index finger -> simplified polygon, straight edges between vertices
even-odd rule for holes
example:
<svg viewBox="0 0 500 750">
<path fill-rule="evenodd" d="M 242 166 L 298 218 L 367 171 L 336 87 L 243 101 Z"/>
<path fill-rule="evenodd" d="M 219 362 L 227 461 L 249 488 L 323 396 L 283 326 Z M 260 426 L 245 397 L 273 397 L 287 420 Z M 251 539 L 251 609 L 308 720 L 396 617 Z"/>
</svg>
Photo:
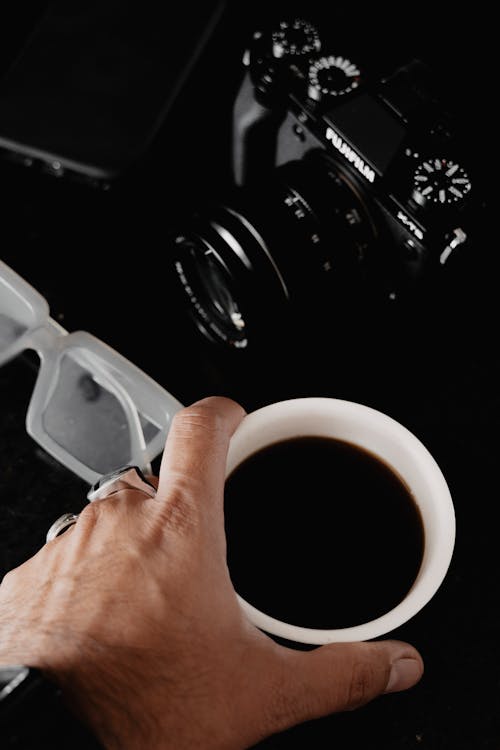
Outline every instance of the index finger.
<svg viewBox="0 0 500 750">
<path fill-rule="evenodd" d="M 209 397 L 195 403 L 177 413 L 174 418 L 167 439 L 160 468 L 159 483 L 156 499 L 162 501 L 168 501 L 169 491 L 173 484 L 181 485 L 191 501 L 196 502 L 199 494 L 203 494 L 204 502 L 218 503 L 222 504 L 227 453 L 231 436 L 245 415 L 244 409 L 233 400 L 221 397 Z"/>
</svg>

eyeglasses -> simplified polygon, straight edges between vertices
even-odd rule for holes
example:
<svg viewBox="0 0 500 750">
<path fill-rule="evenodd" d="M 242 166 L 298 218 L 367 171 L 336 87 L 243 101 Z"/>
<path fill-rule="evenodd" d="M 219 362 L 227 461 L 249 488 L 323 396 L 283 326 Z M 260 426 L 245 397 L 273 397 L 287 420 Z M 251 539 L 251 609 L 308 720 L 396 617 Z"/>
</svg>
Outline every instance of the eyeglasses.
<svg viewBox="0 0 500 750">
<path fill-rule="evenodd" d="M 162 451 L 173 415 L 182 407 L 181 403 L 137 367 L 103 342 L 85 331 L 69 333 L 51 318 L 47 302 L 35 289 L 0 260 L 0 366 L 27 349 L 36 350 L 40 358 L 40 368 L 27 413 L 26 428 L 30 436 L 61 463 L 90 484 L 94 484 L 101 476 L 125 465 L 136 465 L 146 472 L 151 471 L 150 462 Z"/>
</svg>

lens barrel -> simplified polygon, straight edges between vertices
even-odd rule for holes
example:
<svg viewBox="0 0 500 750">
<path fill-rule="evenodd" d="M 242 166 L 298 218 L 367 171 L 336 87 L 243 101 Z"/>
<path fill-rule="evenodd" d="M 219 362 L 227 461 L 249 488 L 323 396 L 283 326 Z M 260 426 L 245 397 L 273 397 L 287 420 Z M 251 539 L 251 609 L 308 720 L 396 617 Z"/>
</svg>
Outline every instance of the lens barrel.
<svg viewBox="0 0 500 750">
<path fill-rule="evenodd" d="M 238 189 L 227 204 L 213 207 L 194 218 L 189 230 L 175 236 L 173 263 L 191 317 L 202 334 L 211 341 L 235 349 L 245 349 L 256 338 L 281 336 L 288 323 L 287 312 L 293 304 L 306 315 L 320 302 L 328 307 L 344 294 L 351 283 L 363 277 L 370 265 L 370 256 L 376 237 L 373 221 L 361 195 L 324 156 L 289 163 L 274 170 L 265 185 Z"/>
</svg>

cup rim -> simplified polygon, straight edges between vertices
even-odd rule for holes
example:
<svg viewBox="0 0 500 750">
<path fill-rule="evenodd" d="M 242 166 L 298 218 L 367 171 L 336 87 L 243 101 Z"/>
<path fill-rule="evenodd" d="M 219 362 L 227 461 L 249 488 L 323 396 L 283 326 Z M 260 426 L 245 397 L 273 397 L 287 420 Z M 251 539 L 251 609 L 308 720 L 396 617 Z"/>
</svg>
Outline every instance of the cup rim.
<svg viewBox="0 0 500 750">
<path fill-rule="evenodd" d="M 359 403 L 327 397 L 307 397 L 276 402 L 260 408 L 248 414 L 239 425 L 230 442 L 226 470 L 226 477 L 243 461 L 254 452 L 277 441 L 264 439 L 256 449 L 251 450 L 252 440 L 257 435 L 262 436 L 264 427 L 286 421 L 290 427 L 293 421 L 305 416 L 324 415 L 327 409 L 328 415 L 371 425 L 371 429 L 392 437 L 403 445 L 411 459 L 425 475 L 432 492 L 433 508 L 437 514 L 438 521 L 433 530 L 439 537 L 439 544 L 434 543 L 430 559 L 426 559 L 426 548 L 420 571 L 416 580 L 404 599 L 395 607 L 383 615 L 373 620 L 346 628 L 326 629 L 308 628 L 281 621 L 256 608 L 236 592 L 240 606 L 253 624 L 269 633 L 295 642 L 318 645 L 334 642 L 369 640 L 386 634 L 408 621 L 428 603 L 443 582 L 451 561 L 455 542 L 456 524 L 454 508 L 449 488 L 439 466 L 429 451 L 415 435 L 400 423 L 382 412 Z M 399 470 L 386 456 L 373 452 L 399 474 Z M 297 431 L 296 436 L 322 434 L 320 429 L 305 431 Z M 426 537 L 429 527 L 427 517 L 422 513 Z M 419 496 L 413 495 L 420 508 Z M 356 445 L 356 439 L 351 436 L 350 441 Z"/>
</svg>

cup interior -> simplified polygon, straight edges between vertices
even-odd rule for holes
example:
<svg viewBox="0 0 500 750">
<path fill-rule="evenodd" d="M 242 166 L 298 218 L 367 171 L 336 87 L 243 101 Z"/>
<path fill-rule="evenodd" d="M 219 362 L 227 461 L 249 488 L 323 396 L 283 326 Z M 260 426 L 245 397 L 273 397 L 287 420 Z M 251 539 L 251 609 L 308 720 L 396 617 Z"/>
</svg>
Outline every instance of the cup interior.
<svg viewBox="0 0 500 750">
<path fill-rule="evenodd" d="M 231 440 L 226 471 L 226 477 L 246 458 L 268 445 L 295 437 L 314 436 L 334 438 L 356 445 L 371 453 L 388 465 L 404 482 L 410 490 L 420 511 L 424 527 L 425 541 L 423 557 L 417 578 L 404 600 L 393 609 L 375 620 L 347 628 L 328 630 L 299 627 L 289 623 L 284 623 L 261 612 L 240 597 L 240 603 L 254 624 L 273 634 L 299 642 L 317 644 L 332 642 L 370 639 L 389 632 L 415 615 L 432 597 L 444 579 L 452 557 L 455 537 L 455 516 L 450 492 L 439 466 L 426 448 L 407 428 L 381 412 L 357 403 L 327 398 L 305 398 L 275 403 L 249 414 L 243 421 Z"/>
</svg>

